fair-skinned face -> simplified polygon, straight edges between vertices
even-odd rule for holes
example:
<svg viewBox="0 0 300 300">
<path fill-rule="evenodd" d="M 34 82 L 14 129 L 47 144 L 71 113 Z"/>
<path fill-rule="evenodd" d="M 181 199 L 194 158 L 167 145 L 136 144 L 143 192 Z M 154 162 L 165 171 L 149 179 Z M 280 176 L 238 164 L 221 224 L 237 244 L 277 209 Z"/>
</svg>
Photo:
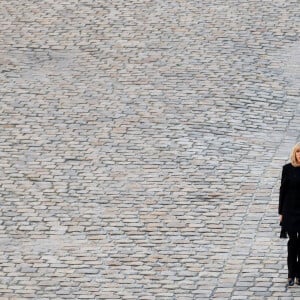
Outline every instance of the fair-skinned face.
<svg viewBox="0 0 300 300">
<path fill-rule="evenodd" d="M 300 163 L 300 148 L 296 150 L 295 154 L 297 162 Z"/>
</svg>

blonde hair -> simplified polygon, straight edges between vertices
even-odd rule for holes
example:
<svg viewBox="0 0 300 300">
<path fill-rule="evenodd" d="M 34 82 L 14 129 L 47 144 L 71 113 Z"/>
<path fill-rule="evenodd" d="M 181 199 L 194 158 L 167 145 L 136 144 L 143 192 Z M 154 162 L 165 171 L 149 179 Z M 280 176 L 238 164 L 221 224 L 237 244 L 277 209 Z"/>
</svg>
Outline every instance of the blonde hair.
<svg viewBox="0 0 300 300">
<path fill-rule="evenodd" d="M 300 150 L 300 143 L 298 143 L 292 148 L 291 152 L 290 157 L 291 164 L 295 167 L 300 167 L 300 162 L 297 161 L 296 156 L 296 151 L 299 150 Z"/>
</svg>

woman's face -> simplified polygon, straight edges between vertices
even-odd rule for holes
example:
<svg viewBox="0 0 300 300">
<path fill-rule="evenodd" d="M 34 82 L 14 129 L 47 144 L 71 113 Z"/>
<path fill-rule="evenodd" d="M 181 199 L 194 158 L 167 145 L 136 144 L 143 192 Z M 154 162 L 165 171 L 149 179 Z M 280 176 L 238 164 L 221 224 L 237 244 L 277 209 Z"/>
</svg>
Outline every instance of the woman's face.
<svg viewBox="0 0 300 300">
<path fill-rule="evenodd" d="M 295 152 L 297 162 L 300 163 L 300 149 L 299 147 L 296 151 L 296 154 Z"/>
</svg>

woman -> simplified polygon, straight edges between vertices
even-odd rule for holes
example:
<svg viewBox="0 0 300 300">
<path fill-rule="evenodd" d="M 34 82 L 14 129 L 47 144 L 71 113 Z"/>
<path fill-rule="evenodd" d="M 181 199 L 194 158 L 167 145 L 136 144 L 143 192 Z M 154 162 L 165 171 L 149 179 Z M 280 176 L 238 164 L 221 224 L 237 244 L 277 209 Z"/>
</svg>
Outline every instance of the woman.
<svg viewBox="0 0 300 300">
<path fill-rule="evenodd" d="M 296 278 L 296 284 L 300 285 L 300 143 L 298 143 L 292 148 L 290 159 L 291 163 L 284 165 L 282 171 L 279 201 L 279 209 L 280 221 L 289 238 L 287 246 L 288 250 L 287 265 L 288 263 L 288 286 L 293 286 Z"/>
</svg>

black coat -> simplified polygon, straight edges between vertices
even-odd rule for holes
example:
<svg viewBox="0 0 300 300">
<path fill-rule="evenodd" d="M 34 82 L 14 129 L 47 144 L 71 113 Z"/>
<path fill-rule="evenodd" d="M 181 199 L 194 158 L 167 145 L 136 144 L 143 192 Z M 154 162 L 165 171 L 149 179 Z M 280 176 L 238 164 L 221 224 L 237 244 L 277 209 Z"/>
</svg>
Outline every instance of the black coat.
<svg viewBox="0 0 300 300">
<path fill-rule="evenodd" d="M 300 231 L 300 167 L 295 167 L 290 163 L 283 166 L 282 173 L 280 190 L 279 201 L 279 206 L 278 210 L 279 214 L 283 215 L 283 219 L 282 224 L 283 228 L 288 231 Z"/>
</svg>

